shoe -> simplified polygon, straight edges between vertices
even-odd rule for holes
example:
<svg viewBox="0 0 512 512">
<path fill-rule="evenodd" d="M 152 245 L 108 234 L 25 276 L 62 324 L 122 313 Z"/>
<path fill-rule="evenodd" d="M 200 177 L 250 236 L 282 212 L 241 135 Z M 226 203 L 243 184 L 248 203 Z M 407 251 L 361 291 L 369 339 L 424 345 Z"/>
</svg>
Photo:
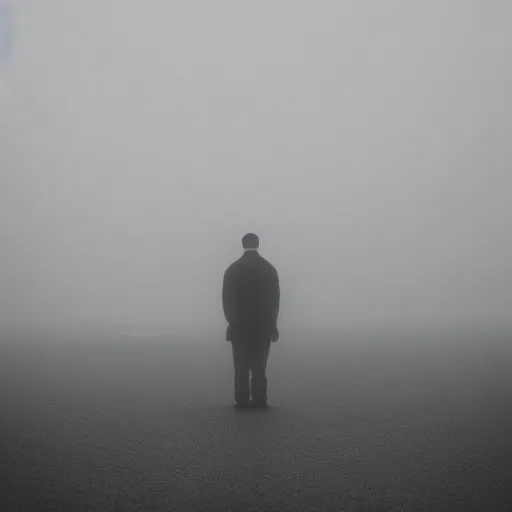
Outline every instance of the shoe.
<svg viewBox="0 0 512 512">
<path fill-rule="evenodd" d="M 235 408 L 238 409 L 249 409 L 250 407 L 250 402 L 239 402 L 235 404 Z"/>
<path fill-rule="evenodd" d="M 252 401 L 250 407 L 251 405 L 251 409 L 267 409 L 267 402 L 265 401 Z"/>
</svg>

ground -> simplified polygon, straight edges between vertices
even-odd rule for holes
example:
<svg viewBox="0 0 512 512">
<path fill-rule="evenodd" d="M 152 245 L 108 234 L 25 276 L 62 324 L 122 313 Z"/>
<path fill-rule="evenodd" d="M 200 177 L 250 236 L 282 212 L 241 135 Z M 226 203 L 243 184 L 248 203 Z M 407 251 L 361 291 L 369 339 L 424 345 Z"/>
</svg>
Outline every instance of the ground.
<svg viewBox="0 0 512 512">
<path fill-rule="evenodd" d="M 512 379 L 508 378 L 512 365 L 507 340 L 463 340 L 431 343 L 414 339 L 397 342 L 381 339 L 351 340 L 343 336 L 331 343 L 302 339 L 288 339 L 285 334 L 272 348 L 268 369 L 270 409 L 263 411 L 238 411 L 233 409 L 231 351 L 228 343 L 220 339 L 191 343 L 164 338 L 120 340 L 94 339 L 28 342 L 16 338 L 3 345 L 0 363 L 1 379 L 0 510 L 68 512 L 193 511 L 427 511 L 508 511 L 512 498 Z"/>
</svg>

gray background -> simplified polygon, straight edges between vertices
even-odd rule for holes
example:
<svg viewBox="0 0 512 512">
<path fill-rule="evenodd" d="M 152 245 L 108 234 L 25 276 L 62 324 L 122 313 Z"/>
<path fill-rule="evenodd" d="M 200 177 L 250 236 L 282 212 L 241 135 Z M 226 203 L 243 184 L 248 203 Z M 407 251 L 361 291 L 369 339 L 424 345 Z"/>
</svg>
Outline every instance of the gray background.
<svg viewBox="0 0 512 512">
<path fill-rule="evenodd" d="M 374 329 L 511 329 L 512 269 L 510 210 L 512 39 L 509 32 L 512 4 L 505 0 L 482 1 L 456 0 L 367 2 L 345 1 L 174 1 L 90 0 L 85 2 L 26 0 L 15 4 L 15 37 L 8 100 L 2 103 L 1 124 L 1 324 L 7 327 L 96 328 L 166 332 L 223 329 L 220 290 L 224 268 L 241 253 L 240 238 L 248 230 L 260 234 L 262 251 L 280 270 L 283 295 L 281 330 L 316 328 Z"/>
</svg>

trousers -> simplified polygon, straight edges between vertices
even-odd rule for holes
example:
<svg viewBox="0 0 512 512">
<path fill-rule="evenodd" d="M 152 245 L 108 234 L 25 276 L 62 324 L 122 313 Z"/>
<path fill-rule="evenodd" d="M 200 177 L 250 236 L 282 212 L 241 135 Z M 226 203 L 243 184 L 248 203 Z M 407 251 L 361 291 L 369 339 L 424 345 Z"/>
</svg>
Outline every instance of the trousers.
<svg viewBox="0 0 512 512">
<path fill-rule="evenodd" d="M 266 402 L 267 398 L 267 385 L 266 370 L 270 347 L 271 340 L 247 340 L 239 339 L 232 341 L 234 372 L 234 382 L 235 402 L 240 403 L 248 402 L 251 397 L 254 402 Z"/>
</svg>

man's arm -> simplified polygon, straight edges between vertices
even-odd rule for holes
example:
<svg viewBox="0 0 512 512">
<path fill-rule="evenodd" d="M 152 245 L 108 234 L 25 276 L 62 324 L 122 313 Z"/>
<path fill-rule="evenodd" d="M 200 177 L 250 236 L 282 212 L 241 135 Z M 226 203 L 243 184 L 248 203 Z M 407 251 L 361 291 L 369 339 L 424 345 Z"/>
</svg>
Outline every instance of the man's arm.
<svg viewBox="0 0 512 512">
<path fill-rule="evenodd" d="M 230 268 L 224 273 L 222 292 L 223 312 L 228 325 L 233 325 L 234 321 L 234 317 L 232 291 L 233 288 L 232 277 L 230 272 Z"/>
<path fill-rule="evenodd" d="M 279 279 L 277 271 L 273 268 L 272 277 L 272 287 L 271 300 L 272 308 L 271 312 L 273 329 L 277 331 L 277 321 L 279 313 L 280 305 L 280 286 Z"/>
</svg>

